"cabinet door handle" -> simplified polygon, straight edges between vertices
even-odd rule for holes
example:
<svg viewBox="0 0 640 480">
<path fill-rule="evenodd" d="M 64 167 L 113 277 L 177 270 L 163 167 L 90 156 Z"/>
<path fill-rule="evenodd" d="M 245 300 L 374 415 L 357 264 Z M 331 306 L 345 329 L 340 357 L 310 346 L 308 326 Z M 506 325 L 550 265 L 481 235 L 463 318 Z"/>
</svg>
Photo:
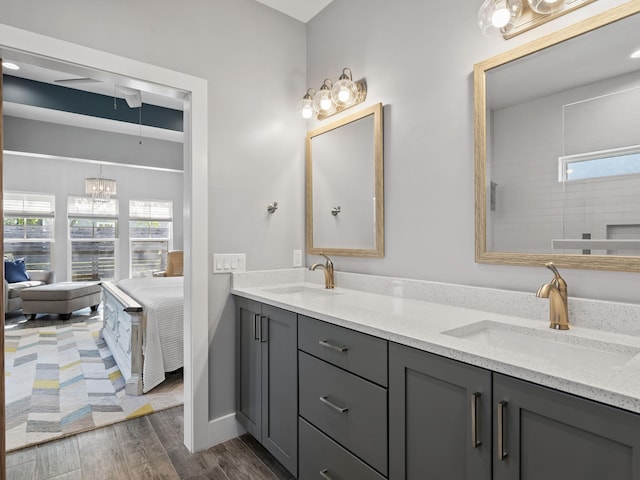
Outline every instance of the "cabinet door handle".
<svg viewBox="0 0 640 480">
<path fill-rule="evenodd" d="M 268 340 L 268 317 L 261 314 L 260 319 L 260 342 L 265 344 Z"/>
<path fill-rule="evenodd" d="M 348 351 L 348 347 L 341 346 L 335 345 L 326 340 L 320 340 L 318 343 L 323 346 L 337 351 L 342 353 Z"/>
<path fill-rule="evenodd" d="M 476 448 L 480 446 L 481 442 L 478 438 L 478 407 L 479 401 L 481 397 L 481 393 L 476 392 L 471 395 L 471 430 L 472 448 Z"/>
<path fill-rule="evenodd" d="M 254 340 L 259 340 L 258 323 L 260 316 L 260 314 L 254 314 L 253 328 L 253 332 Z"/>
<path fill-rule="evenodd" d="M 338 412 L 340 413 L 344 413 L 348 411 L 350 409 L 347 407 L 341 407 L 332 402 L 328 399 L 328 396 L 323 396 L 319 398 L 319 400 Z"/>
<path fill-rule="evenodd" d="M 498 436 L 497 440 L 498 446 L 498 459 L 502 461 L 508 456 L 505 447 L 505 430 L 507 422 L 506 408 L 509 403 L 505 401 L 498 402 L 497 416 L 498 414 Z"/>
<path fill-rule="evenodd" d="M 329 475 L 328 470 L 329 469 L 324 469 L 319 472 L 320 476 L 326 480 L 333 480 L 333 478 Z"/>
</svg>

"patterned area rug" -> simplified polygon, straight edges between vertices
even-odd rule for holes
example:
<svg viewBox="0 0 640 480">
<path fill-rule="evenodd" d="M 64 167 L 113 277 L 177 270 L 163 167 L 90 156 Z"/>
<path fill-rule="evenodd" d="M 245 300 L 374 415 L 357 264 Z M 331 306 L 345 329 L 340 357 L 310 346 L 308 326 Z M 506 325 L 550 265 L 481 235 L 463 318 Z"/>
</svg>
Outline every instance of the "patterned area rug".
<svg viewBox="0 0 640 480">
<path fill-rule="evenodd" d="M 106 344 L 98 337 L 102 322 L 83 323 L 17 330 L 5 333 L 6 430 L 7 452 L 133 418 L 183 404 L 183 384 L 182 371 L 167 375 L 167 380 L 147 394 L 137 397 L 124 395 L 125 381 Z"/>
</svg>

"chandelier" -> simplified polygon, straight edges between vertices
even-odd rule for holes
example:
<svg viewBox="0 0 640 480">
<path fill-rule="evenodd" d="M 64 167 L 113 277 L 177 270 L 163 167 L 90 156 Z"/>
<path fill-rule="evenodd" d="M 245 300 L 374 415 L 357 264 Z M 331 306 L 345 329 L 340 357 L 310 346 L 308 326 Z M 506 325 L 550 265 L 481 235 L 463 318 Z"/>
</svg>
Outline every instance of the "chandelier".
<svg viewBox="0 0 640 480">
<path fill-rule="evenodd" d="M 100 172 L 98 177 L 88 178 L 85 179 L 85 194 L 90 195 L 95 200 L 104 201 L 108 201 L 111 195 L 115 195 L 117 193 L 116 188 L 116 180 L 105 178 L 102 174 L 102 164 L 100 167 Z"/>
</svg>

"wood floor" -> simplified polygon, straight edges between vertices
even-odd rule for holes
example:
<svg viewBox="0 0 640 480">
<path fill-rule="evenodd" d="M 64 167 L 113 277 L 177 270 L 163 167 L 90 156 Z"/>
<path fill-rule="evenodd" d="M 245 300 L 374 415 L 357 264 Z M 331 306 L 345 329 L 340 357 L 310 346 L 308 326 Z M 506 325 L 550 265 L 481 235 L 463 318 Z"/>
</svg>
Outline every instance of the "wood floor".
<svg viewBox="0 0 640 480">
<path fill-rule="evenodd" d="M 7 480 L 42 480 L 46 479 L 65 480 L 85 479 L 96 480 L 170 479 L 257 480 L 289 480 L 294 478 L 251 436 L 245 435 L 195 454 L 189 452 L 183 444 L 183 406 L 170 409 L 26 449 L 7 454 Z"/>
</svg>

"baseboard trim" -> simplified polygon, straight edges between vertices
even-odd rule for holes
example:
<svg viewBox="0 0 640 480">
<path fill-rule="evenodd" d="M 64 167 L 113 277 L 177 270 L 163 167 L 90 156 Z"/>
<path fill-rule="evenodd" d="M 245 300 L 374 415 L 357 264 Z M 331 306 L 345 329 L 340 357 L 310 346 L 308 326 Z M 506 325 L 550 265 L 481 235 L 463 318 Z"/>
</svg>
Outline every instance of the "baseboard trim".
<svg viewBox="0 0 640 480">
<path fill-rule="evenodd" d="M 209 430 L 209 443 L 211 447 L 246 433 L 246 430 L 237 422 L 235 413 L 234 413 L 209 421 L 208 432 Z"/>
</svg>

